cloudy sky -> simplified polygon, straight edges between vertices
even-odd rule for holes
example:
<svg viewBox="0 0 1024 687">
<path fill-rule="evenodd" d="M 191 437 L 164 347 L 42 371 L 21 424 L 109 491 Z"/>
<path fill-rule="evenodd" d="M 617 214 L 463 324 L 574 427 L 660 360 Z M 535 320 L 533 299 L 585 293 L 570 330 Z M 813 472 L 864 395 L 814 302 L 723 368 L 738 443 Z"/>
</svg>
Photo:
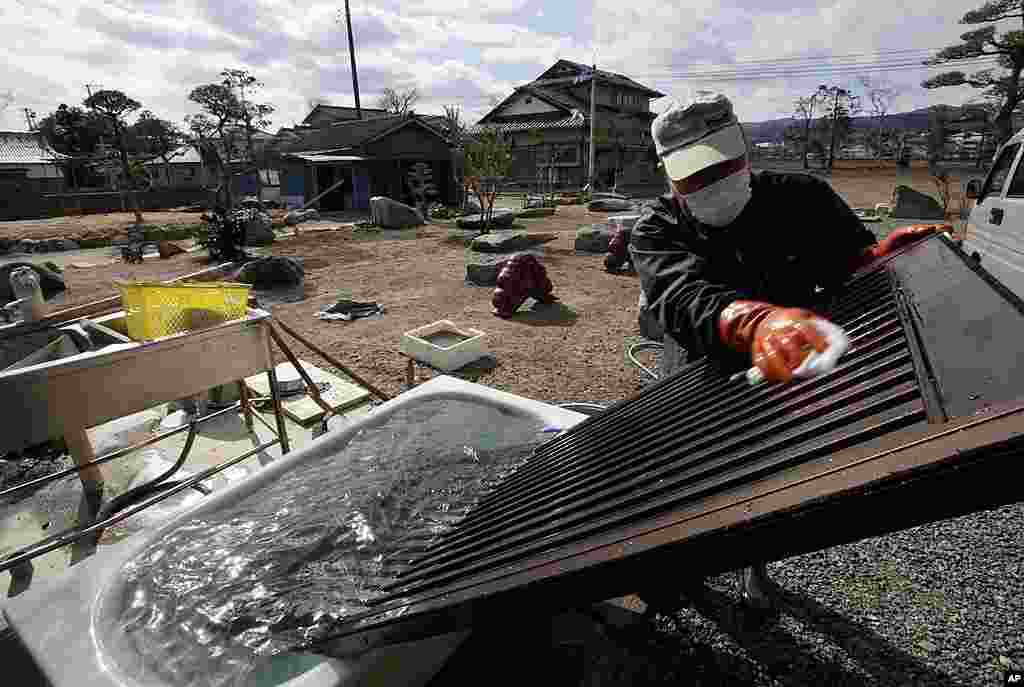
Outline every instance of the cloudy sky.
<svg viewBox="0 0 1024 687">
<path fill-rule="evenodd" d="M 820 75 L 725 82 L 687 80 L 686 76 L 776 59 L 775 65 L 806 64 L 786 59 L 899 51 L 881 59 L 889 60 L 949 45 L 967 28 L 956 23 L 965 11 L 982 4 L 977 0 L 918 0 L 913 4 L 882 0 L 554 0 L 436 0 L 422 5 L 394 0 L 351 0 L 362 104 L 370 106 L 384 87 L 417 88 L 424 96 L 416 111 L 438 113 L 444 103 L 458 103 L 471 121 L 486 112 L 490 101 L 535 78 L 559 57 L 597 64 L 626 74 L 675 98 L 710 86 L 731 95 L 744 122 L 788 116 L 794 99 L 822 82 L 855 85 L 858 73 L 837 73 L 825 80 Z M 353 105 L 345 25 L 337 21 L 344 2 L 257 0 L 237 4 L 227 0 L 6 0 L 0 4 L 0 20 L 5 38 L 5 58 L 0 73 L 0 129 L 25 130 L 23 107 L 33 108 L 40 118 L 63 102 L 80 105 L 89 83 L 122 90 L 162 117 L 178 121 L 196 109 L 186 98 L 193 86 L 214 81 L 223 67 L 246 68 L 264 81 L 263 100 L 277 107 L 271 130 L 302 120 L 313 101 Z M 871 75 L 889 79 L 900 91 L 895 112 L 940 103 L 961 104 L 977 94 L 967 87 L 925 91 L 918 84 L 930 71 L 916 68 Z"/>
</svg>

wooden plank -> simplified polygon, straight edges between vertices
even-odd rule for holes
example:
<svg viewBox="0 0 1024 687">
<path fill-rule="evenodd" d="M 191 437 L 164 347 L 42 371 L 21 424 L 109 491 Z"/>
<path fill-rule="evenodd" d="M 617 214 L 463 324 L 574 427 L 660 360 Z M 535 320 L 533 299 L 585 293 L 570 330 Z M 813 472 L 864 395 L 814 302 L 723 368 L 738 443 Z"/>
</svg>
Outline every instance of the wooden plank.
<svg viewBox="0 0 1024 687">
<path fill-rule="evenodd" d="M 299 358 L 300 363 L 315 384 L 326 382 L 330 385 L 328 389 L 321 393 L 321 397 L 336 413 L 366 403 L 373 396 L 367 389 L 323 370 Z M 282 398 L 282 406 L 285 413 L 290 419 L 302 425 L 314 423 L 323 418 L 324 410 L 315 401 L 306 394 Z M 256 374 L 245 379 L 246 385 L 253 393 L 264 397 L 269 396 L 269 385 L 265 374 Z M 282 366 L 291 367 L 291 363 L 283 363 Z"/>
<path fill-rule="evenodd" d="M 231 383 L 272 366 L 265 321 L 269 314 L 253 310 L 262 314 L 247 320 L 227 323 L 202 331 L 143 344 L 124 344 L 110 352 L 71 359 L 55 366 L 44 366 L 18 373 L 0 373 L 0 398 L 5 399 L 5 426 L 17 429 L 0 433 L 0 452 L 20 449 L 64 434 L 71 429 L 94 426 L 169 401 L 197 394 L 220 384 Z"/>
</svg>

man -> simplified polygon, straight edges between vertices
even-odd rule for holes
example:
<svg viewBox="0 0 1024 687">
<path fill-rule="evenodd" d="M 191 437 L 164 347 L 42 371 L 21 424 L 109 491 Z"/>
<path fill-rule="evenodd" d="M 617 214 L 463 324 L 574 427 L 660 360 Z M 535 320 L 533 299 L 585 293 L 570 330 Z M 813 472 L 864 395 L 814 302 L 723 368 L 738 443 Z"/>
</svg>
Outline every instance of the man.
<svg viewBox="0 0 1024 687">
<path fill-rule="evenodd" d="M 715 94 L 669 108 L 652 122 L 652 137 L 672 191 L 647 208 L 632 231 L 629 249 L 649 310 L 665 333 L 662 377 L 698 357 L 709 356 L 738 371 L 755 364 L 769 381 L 788 382 L 810 348 L 824 351 L 825 341 L 810 322 L 816 316 L 808 310 L 818 289 L 835 289 L 857 268 L 936 231 L 931 225 L 896 229 L 881 244 L 826 182 L 810 175 L 750 171 L 746 138 L 726 96 Z M 763 565 L 744 571 L 744 598 L 756 605 L 765 605 L 766 572 Z"/>
</svg>

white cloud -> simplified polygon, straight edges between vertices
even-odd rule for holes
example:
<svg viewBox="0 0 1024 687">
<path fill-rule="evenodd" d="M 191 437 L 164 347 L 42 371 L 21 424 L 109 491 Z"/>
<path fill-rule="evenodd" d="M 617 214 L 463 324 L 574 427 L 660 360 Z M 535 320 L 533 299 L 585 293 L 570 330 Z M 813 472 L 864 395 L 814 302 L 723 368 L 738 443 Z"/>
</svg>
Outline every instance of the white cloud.
<svg viewBox="0 0 1024 687">
<path fill-rule="evenodd" d="M 372 4 L 353 3 L 352 11 L 363 104 L 369 105 L 384 87 L 417 87 L 423 95 L 420 111 L 439 111 L 442 104 L 459 102 L 469 117 L 485 113 L 490 97 L 506 95 L 514 85 L 530 80 L 559 57 L 590 62 L 596 41 L 598 63 L 672 95 L 708 85 L 729 92 L 744 120 L 764 119 L 788 115 L 793 99 L 814 86 L 819 77 L 713 83 L 681 79 L 678 74 L 725 68 L 738 61 L 749 70 L 750 61 L 899 49 L 934 49 L 954 42 L 965 29 L 956 20 L 978 0 L 922 0 L 912 5 L 874 0 L 759 0 L 757 6 L 732 0 L 696 0 L 671 4 L 660 0 L 594 0 L 565 5 L 525 0 L 441 0 L 426 5 L 380 0 Z M 352 103 L 347 40 L 337 1 L 255 0 L 243 6 L 207 0 L 10 0 L 0 5 L 0 29 L 5 37 L 5 61 L 0 67 L 0 83 L 15 94 L 15 102 L 0 114 L 0 128 L 23 128 L 22 107 L 32 107 L 42 116 L 62 102 L 81 103 L 87 82 L 124 90 L 160 115 L 178 121 L 195 109 L 186 98 L 191 87 L 216 79 L 222 67 L 246 67 L 265 82 L 264 99 L 276 106 L 274 127 L 303 119 L 309 99 Z M 968 88 L 926 91 L 918 85 L 929 72 L 916 69 L 885 74 L 903 90 L 896 107 L 905 110 L 941 102 L 959 103 L 977 93 Z M 854 81 L 856 72 L 834 78 Z"/>
</svg>

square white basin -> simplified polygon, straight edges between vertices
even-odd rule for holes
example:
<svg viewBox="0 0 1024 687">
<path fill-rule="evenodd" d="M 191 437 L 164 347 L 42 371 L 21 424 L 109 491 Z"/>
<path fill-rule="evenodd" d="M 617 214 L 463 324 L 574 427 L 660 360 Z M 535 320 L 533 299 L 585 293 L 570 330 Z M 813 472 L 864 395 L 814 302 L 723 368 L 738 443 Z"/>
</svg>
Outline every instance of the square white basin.
<svg viewBox="0 0 1024 687">
<path fill-rule="evenodd" d="M 400 346 L 401 352 L 444 372 L 456 370 L 488 354 L 484 345 L 485 333 L 479 330 L 459 327 L 449 320 L 442 320 L 410 331 L 403 334 Z"/>
</svg>

